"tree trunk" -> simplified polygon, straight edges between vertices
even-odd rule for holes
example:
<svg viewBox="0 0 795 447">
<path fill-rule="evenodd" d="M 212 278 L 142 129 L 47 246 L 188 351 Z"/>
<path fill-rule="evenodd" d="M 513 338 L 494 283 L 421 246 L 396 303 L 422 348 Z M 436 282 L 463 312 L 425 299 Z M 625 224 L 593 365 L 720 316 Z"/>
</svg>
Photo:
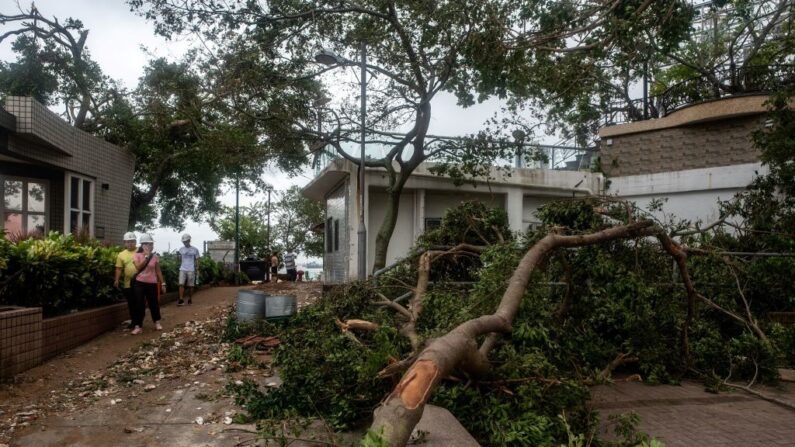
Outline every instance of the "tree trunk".
<svg viewBox="0 0 795 447">
<path fill-rule="evenodd" d="M 373 268 L 373 272 L 385 267 L 386 263 L 387 252 L 390 240 L 395 228 L 399 210 L 400 198 L 402 191 L 404 182 L 401 182 L 389 192 L 387 197 L 386 212 L 376 237 L 375 250 L 375 256 Z"/>
<path fill-rule="evenodd" d="M 375 411 L 371 430 L 382 435 L 389 446 L 405 446 L 415 426 L 421 418 L 425 403 L 441 379 L 447 376 L 456 368 L 461 368 L 475 376 L 486 374 L 490 368 L 487 355 L 496 342 L 496 334 L 509 332 L 534 269 L 556 248 L 591 245 L 612 240 L 635 237 L 643 230 L 652 226 L 652 222 L 644 221 L 611 228 L 587 235 L 566 236 L 550 233 L 531 247 L 522 259 L 509 280 L 509 284 L 495 313 L 464 322 L 447 334 L 432 341 L 420 354 L 393 391 Z M 490 334 L 479 350 L 476 342 L 477 337 Z"/>
</svg>

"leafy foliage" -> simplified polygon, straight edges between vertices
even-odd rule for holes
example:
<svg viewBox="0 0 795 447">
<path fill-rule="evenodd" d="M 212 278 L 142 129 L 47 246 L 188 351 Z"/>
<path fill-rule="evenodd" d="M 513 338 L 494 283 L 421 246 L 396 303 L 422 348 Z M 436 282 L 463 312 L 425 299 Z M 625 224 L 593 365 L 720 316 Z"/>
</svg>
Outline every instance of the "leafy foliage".
<svg viewBox="0 0 795 447">
<path fill-rule="evenodd" d="M 275 192 L 275 196 L 270 204 L 272 209 L 268 209 L 269 203 L 265 201 L 257 202 L 247 207 L 240 207 L 240 239 L 241 255 L 263 259 L 269 258 L 271 250 L 280 251 L 290 249 L 308 256 L 323 256 L 323 235 L 310 230 L 313 226 L 323 221 L 324 211 L 322 204 L 302 196 L 300 187 L 294 186 L 285 191 Z M 224 207 L 222 214 L 212 219 L 209 224 L 222 240 L 235 240 L 235 210 L 231 207 Z M 271 234 L 267 234 L 270 228 Z"/>
<path fill-rule="evenodd" d="M 283 418 L 295 414 L 311 416 L 321 414 L 332 427 L 344 429 L 364 420 L 370 415 L 373 406 L 391 387 L 391 382 L 374 379 L 375 375 L 390 359 L 400 358 L 408 352 L 408 342 L 397 333 L 393 315 L 382 309 L 374 308 L 368 304 L 373 297 L 373 291 L 362 284 L 357 283 L 345 287 L 327 299 L 304 310 L 291 320 L 279 336 L 282 342 L 275 354 L 274 362 L 284 382 L 280 388 L 265 393 L 251 388 L 238 390 L 239 402 L 245 404 L 249 414 L 256 418 Z M 334 321 L 338 319 L 364 318 L 382 325 L 374 333 L 356 334 L 358 342 L 340 332 Z"/>
<path fill-rule="evenodd" d="M 45 316 L 53 316 L 69 312 L 73 310 L 95 307 L 116 302 L 122 298 L 120 292 L 112 287 L 115 258 L 119 251 L 120 247 L 106 247 L 95 241 L 78 242 L 73 235 L 66 236 L 53 232 L 43 238 L 30 238 L 12 242 L 4 238 L 0 238 L 0 304 L 30 307 L 42 307 Z"/>
</svg>

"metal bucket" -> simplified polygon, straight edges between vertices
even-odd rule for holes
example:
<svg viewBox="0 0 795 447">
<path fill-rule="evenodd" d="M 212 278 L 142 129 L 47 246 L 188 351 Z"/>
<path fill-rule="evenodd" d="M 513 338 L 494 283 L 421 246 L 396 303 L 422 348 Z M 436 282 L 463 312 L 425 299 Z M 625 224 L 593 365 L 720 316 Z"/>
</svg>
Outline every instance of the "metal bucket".
<svg viewBox="0 0 795 447">
<path fill-rule="evenodd" d="M 245 289 L 238 291 L 236 302 L 236 316 L 238 321 L 254 321 L 264 319 L 284 319 L 289 317 L 296 313 L 297 307 L 296 298 L 293 296 L 272 296 L 262 291 Z"/>
<path fill-rule="evenodd" d="M 295 314 L 297 310 L 297 302 L 295 296 L 285 295 L 283 296 L 268 296 L 266 299 L 266 318 L 270 320 L 273 319 L 285 319 Z"/>
</svg>

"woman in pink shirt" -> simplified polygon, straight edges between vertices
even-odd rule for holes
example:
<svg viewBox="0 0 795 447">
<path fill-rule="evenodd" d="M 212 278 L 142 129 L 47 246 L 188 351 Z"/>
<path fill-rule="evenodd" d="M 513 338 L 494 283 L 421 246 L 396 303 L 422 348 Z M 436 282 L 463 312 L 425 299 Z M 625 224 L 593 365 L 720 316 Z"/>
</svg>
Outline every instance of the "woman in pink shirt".
<svg viewBox="0 0 795 447">
<path fill-rule="evenodd" d="M 148 304 L 156 330 L 162 330 L 159 303 L 157 295 L 157 282 L 162 283 L 162 292 L 165 293 L 165 284 L 159 263 L 159 256 L 153 252 L 153 239 L 150 234 L 145 234 L 140 237 L 141 246 L 133 258 L 133 262 L 138 272 L 135 278 L 134 286 L 135 306 L 135 315 L 132 316 L 134 328 L 131 334 L 136 335 L 141 333 L 145 312 L 145 302 Z"/>
</svg>

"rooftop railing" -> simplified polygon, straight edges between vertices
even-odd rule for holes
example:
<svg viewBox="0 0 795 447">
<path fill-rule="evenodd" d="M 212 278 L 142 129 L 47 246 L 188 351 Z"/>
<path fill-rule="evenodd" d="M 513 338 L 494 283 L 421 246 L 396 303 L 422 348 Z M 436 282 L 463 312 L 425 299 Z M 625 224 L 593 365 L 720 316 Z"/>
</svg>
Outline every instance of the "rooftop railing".
<svg viewBox="0 0 795 447">
<path fill-rule="evenodd" d="M 671 85 L 660 92 L 649 95 L 647 99 L 619 100 L 612 101 L 603 115 L 603 125 L 611 125 L 664 117 L 675 111 L 694 104 L 735 96 L 773 92 L 784 87 L 795 85 L 795 64 L 780 64 L 778 65 L 752 66 L 741 68 L 729 68 L 702 76 L 696 77 Z"/>
</svg>

